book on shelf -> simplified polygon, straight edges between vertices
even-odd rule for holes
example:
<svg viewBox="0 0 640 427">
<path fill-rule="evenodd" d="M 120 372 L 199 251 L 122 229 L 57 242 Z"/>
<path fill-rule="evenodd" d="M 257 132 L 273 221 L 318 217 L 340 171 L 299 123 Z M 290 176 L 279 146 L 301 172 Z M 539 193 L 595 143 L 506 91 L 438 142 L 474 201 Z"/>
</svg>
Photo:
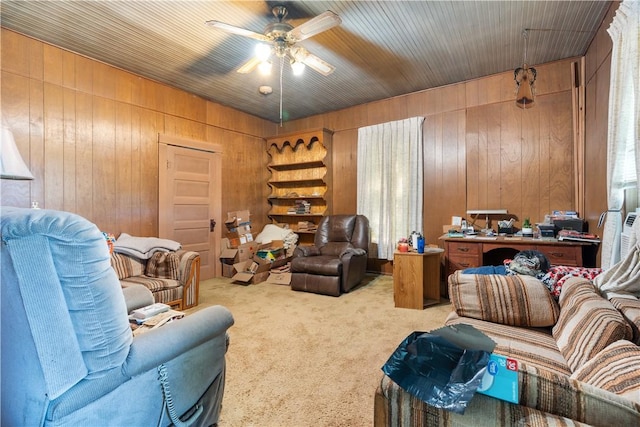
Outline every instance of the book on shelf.
<svg viewBox="0 0 640 427">
<path fill-rule="evenodd" d="M 295 214 L 302 215 L 311 213 L 311 204 L 308 202 L 304 200 L 296 200 L 294 206 L 289 207 L 287 211 L 288 214 L 293 215 Z"/>
<path fill-rule="evenodd" d="M 297 231 L 316 231 L 317 229 L 317 225 L 310 221 L 299 221 L 297 225 Z"/>
</svg>

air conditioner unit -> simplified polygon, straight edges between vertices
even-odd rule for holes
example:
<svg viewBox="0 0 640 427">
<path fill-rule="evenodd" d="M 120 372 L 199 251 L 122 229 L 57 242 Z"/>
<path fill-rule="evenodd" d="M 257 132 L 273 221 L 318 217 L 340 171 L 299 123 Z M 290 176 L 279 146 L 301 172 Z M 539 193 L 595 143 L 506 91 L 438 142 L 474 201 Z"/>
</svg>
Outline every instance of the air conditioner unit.
<svg viewBox="0 0 640 427">
<path fill-rule="evenodd" d="M 638 215 L 637 209 L 636 212 L 628 213 L 626 217 L 625 221 L 623 225 L 623 230 L 621 234 L 621 241 L 620 252 L 621 260 L 625 259 L 626 256 L 629 250 L 629 244 L 631 237 L 634 233 L 633 229 L 633 225 Z"/>
</svg>

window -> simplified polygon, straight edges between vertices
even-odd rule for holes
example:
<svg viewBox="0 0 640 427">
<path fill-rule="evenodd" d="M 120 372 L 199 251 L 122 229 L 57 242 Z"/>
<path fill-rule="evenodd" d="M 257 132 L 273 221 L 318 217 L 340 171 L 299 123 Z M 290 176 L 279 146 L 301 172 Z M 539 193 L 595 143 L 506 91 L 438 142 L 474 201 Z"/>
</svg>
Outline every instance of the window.
<svg viewBox="0 0 640 427">
<path fill-rule="evenodd" d="M 365 127 L 358 129 L 357 198 L 357 212 L 368 217 L 371 229 L 371 243 L 377 247 L 377 255 L 379 259 L 392 260 L 397 241 L 402 237 L 407 237 L 413 231 L 422 232 L 423 200 L 423 148 L 422 125 L 425 117 L 415 117 L 407 119 Z"/>
</svg>

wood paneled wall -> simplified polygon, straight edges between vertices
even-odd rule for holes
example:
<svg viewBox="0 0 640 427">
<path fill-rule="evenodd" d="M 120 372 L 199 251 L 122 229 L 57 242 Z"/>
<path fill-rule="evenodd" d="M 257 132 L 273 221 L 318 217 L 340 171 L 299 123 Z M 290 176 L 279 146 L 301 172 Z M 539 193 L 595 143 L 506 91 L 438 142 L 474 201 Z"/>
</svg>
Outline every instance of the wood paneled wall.
<svg viewBox="0 0 640 427">
<path fill-rule="evenodd" d="M 417 116 L 426 116 L 424 127 L 425 235 L 429 243 L 436 243 L 444 224 L 448 224 L 452 215 L 465 215 L 467 209 L 506 209 L 521 221 L 526 217 L 539 222 L 553 209 L 574 209 L 573 189 L 575 164 L 573 154 L 571 65 L 577 58 L 536 66 L 538 73 L 536 107 L 526 110 L 517 108 L 514 101 L 515 87 L 511 72 L 440 88 L 424 91 L 288 123 L 285 132 L 323 126 L 334 130 L 334 174 L 339 174 L 334 190 L 334 212 L 355 212 L 357 174 L 353 167 L 357 153 L 357 127 Z"/>
<path fill-rule="evenodd" d="M 585 74 L 586 86 L 585 125 L 585 157 L 584 161 L 585 187 L 585 208 L 584 217 L 589 221 L 589 229 L 598 234 L 602 235 L 602 229 L 597 229 L 597 225 L 600 214 L 607 210 L 607 192 L 606 188 L 607 176 L 607 146 L 609 91 L 612 43 L 610 36 L 606 31 L 612 21 L 620 2 L 614 1 L 585 56 L 586 70 Z"/>
<path fill-rule="evenodd" d="M 9 31 L 2 28 L 2 113 L 36 178 L 32 183 L 2 181 L 2 205 L 27 206 L 36 199 L 42 207 L 74 211 L 88 217 L 105 230 L 143 235 L 157 234 L 157 134 L 164 133 L 223 144 L 223 212 L 250 208 L 255 229 L 260 229 L 268 220 L 267 156 L 263 138 L 279 134 L 318 128 L 333 129 L 333 213 L 354 213 L 356 209 L 356 187 L 357 129 L 362 126 L 424 115 L 425 237 L 434 244 L 452 215 L 464 215 L 467 209 L 507 209 L 521 221 L 525 216 L 539 222 L 552 209 L 575 209 L 576 176 L 584 176 L 586 210 L 583 214 L 591 223 L 606 206 L 606 141 L 609 69 L 611 44 L 605 31 L 617 7 L 615 1 L 585 58 L 586 111 L 576 113 L 586 117 L 585 164 L 577 163 L 573 135 L 572 66 L 580 57 L 535 66 L 538 71 L 536 107 L 526 111 L 514 107 L 515 88 L 511 72 L 401 96 L 290 122 L 282 127 Z M 389 266 L 381 265 L 382 271 L 390 271 Z"/>
<path fill-rule="evenodd" d="M 255 229 L 261 229 L 266 221 L 267 207 L 267 159 L 264 136 L 276 133 L 275 124 L 205 100 L 201 98 L 24 36 L 3 28 L 1 35 L 2 50 L 1 79 L 2 89 L 1 107 L 3 119 L 12 131 L 19 148 L 35 177 L 34 181 L 24 182 L 2 180 L 0 192 L 2 205 L 27 207 L 35 200 L 44 208 L 75 212 L 93 221 L 103 230 L 115 233 L 126 232 L 134 235 L 151 236 L 158 233 L 158 158 L 157 145 L 158 133 L 221 144 L 223 148 L 222 212 L 246 209 L 252 211 Z"/>
</svg>

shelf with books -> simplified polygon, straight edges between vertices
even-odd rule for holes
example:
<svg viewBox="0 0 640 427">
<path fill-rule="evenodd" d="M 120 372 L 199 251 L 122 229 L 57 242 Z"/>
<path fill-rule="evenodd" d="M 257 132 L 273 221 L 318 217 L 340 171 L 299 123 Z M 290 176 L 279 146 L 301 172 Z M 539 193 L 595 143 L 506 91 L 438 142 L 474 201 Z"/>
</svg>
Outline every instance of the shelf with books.
<svg viewBox="0 0 640 427">
<path fill-rule="evenodd" d="M 271 175 L 268 183 L 271 189 L 271 193 L 267 198 L 271 206 L 268 215 L 273 222 L 282 224 L 299 233 L 312 236 L 321 217 L 329 213 L 331 209 L 331 146 L 332 132 L 325 129 L 307 131 L 277 136 L 267 139 L 267 151 L 271 159 L 268 168 Z M 298 231 L 298 222 L 310 223 Z"/>
</svg>

